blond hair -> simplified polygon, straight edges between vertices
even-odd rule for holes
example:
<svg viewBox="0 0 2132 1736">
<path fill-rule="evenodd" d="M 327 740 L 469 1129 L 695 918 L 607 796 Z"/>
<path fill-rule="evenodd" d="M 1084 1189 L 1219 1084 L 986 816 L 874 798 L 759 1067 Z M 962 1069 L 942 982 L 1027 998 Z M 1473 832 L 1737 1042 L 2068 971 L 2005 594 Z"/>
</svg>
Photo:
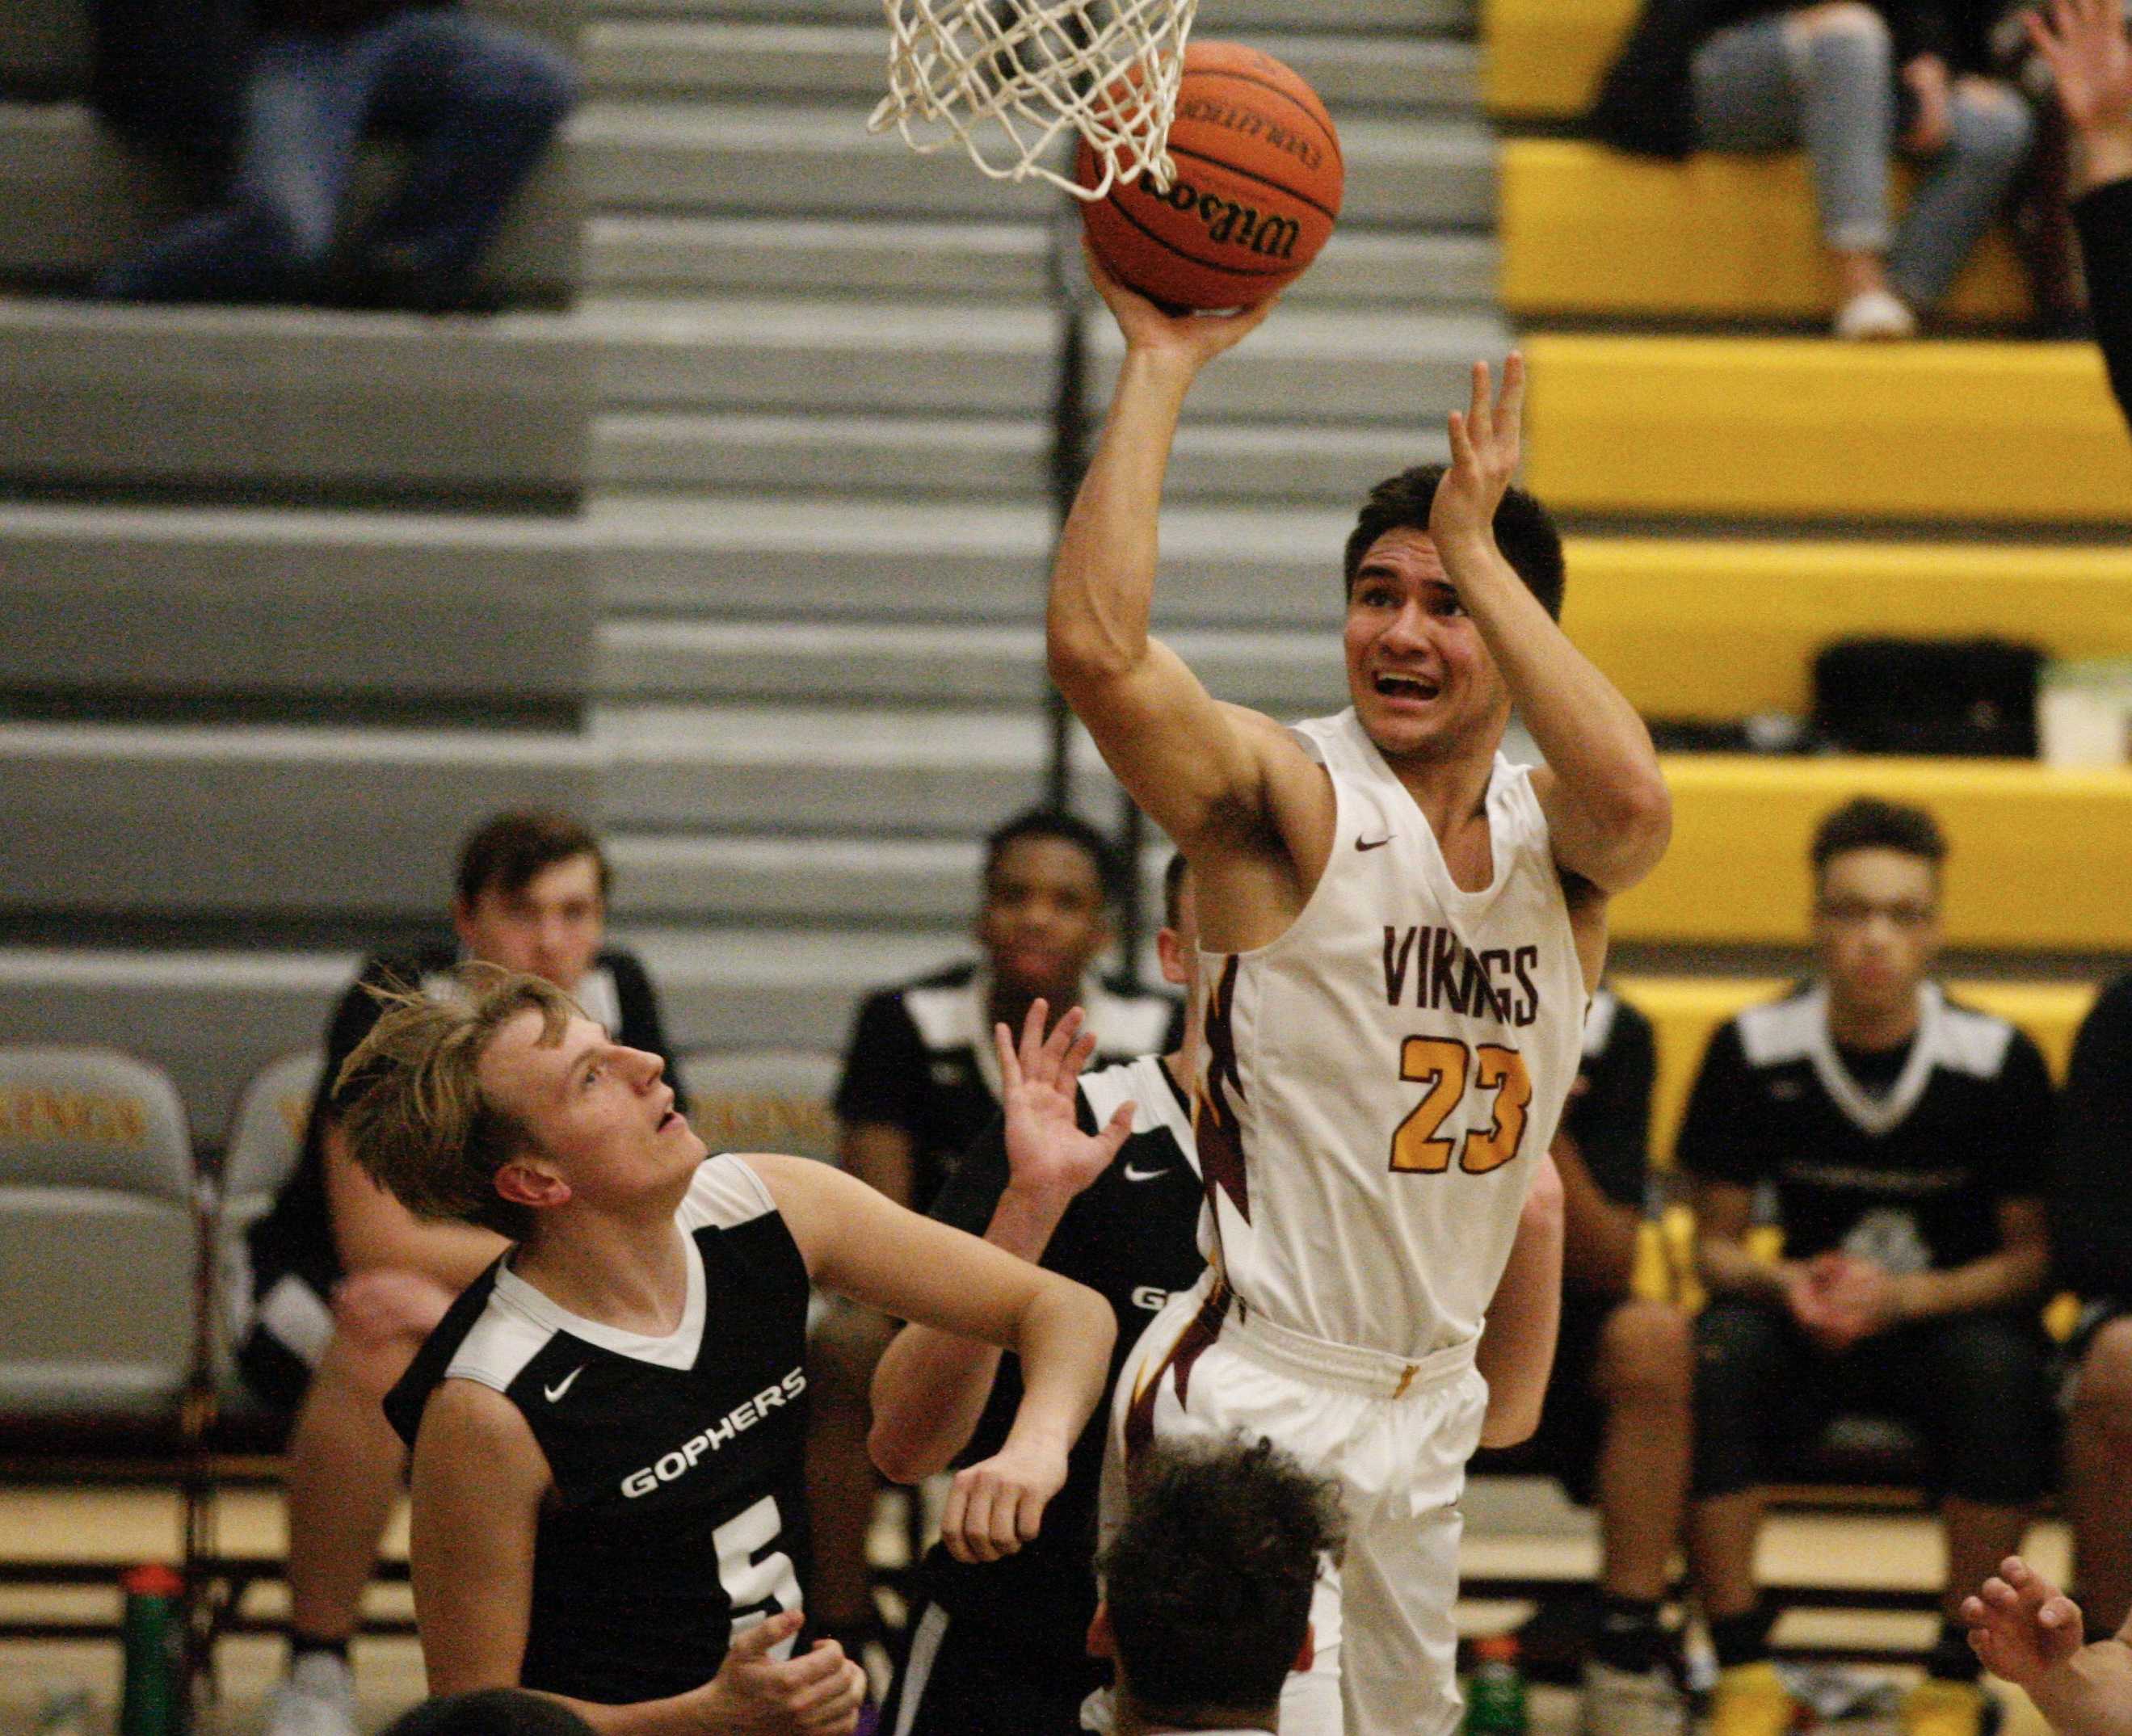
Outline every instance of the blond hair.
<svg viewBox="0 0 2132 1736">
<path fill-rule="evenodd" d="M 419 1216 L 468 1222 L 520 1240 L 531 1230 L 534 1213 L 497 1194 L 495 1174 L 532 1140 L 523 1123 L 483 1096 L 478 1076 L 481 1057 L 501 1027 L 525 1010 L 541 1016 L 543 1046 L 557 1044 L 578 1008 L 566 994 L 540 977 L 474 962 L 455 972 L 457 993 L 439 998 L 406 988 L 372 989 L 384 1009 L 376 1024 L 343 1064 L 333 1087 L 340 1123 L 358 1166 Z"/>
</svg>

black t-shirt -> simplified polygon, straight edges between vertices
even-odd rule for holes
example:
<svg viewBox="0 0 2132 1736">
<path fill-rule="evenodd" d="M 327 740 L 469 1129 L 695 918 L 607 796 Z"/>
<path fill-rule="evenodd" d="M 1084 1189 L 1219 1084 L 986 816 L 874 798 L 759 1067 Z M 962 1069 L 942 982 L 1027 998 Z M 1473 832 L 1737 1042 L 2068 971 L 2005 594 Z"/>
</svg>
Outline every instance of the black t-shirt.
<svg viewBox="0 0 2132 1736">
<path fill-rule="evenodd" d="M 1603 986 L 1594 995 L 1587 1018 L 1580 1069 L 1562 1122 L 1600 1191 L 1615 1203 L 1642 1211 L 1648 1182 L 1649 1117 L 1656 1065 L 1654 1029 L 1645 1014 Z"/>
<path fill-rule="evenodd" d="M 808 1563 L 803 1464 L 806 1409 L 805 1321 L 810 1286 L 804 1260 L 760 1178 L 738 1158 L 707 1158 L 675 1217 L 692 1249 L 688 1305 L 676 1332 L 655 1341 L 569 1316 L 498 1262 L 460 1295 L 386 1403 L 387 1418 L 411 1446 L 430 1398 L 444 1379 L 472 1379 L 502 1393 L 522 1412 L 549 1466 L 554 1489 L 537 1521 L 530 1619 L 520 1685 L 602 1704 L 627 1704 L 687 1692 L 716 1676 L 733 1628 L 798 1605 Z"/>
<path fill-rule="evenodd" d="M 334 1110 L 333 1090 L 342 1065 L 373 1028 L 382 1009 L 367 988 L 417 985 L 431 993 L 441 991 L 462 956 L 449 946 L 436 945 L 403 956 L 380 955 L 368 959 L 334 1009 L 326 1034 L 324 1066 L 308 1120 L 300 1157 L 269 1212 L 252 1227 L 247 1238 L 255 1297 L 263 1295 L 282 1278 L 294 1275 L 324 1298 L 344 1273 L 332 1226 L 323 1154 L 324 1132 Z M 588 1016 L 608 1024 L 621 1042 L 667 1059 L 669 1080 L 679 1089 L 651 982 L 638 960 L 624 950 L 604 949 L 574 993 Z"/>
<path fill-rule="evenodd" d="M 2058 1280 L 2088 1297 L 2132 1299 L 2132 974 L 2107 985 L 2083 1022 L 2076 1039 L 2060 1107 L 2059 1144 L 2051 1196 L 2052 1242 Z"/>
<path fill-rule="evenodd" d="M 1159 1058 L 1149 1056 L 1083 1077 L 1078 1109 L 1083 1130 L 1093 1131 L 1128 1098 L 1138 1105 L 1134 1130 L 1109 1168 L 1068 1206 L 1039 1264 L 1102 1293 L 1117 1319 L 1109 1381 L 1168 1296 L 1197 1282 L 1204 1264 L 1196 1236 L 1203 1196 L 1193 1149 L 1190 1108 Z M 924 1565 L 923 1591 L 950 1614 L 949 1644 L 968 1641 L 1095 1686 L 1107 1679 L 1107 1668 L 1088 1659 L 1083 1642 L 1096 1601 L 1093 1571 L 1098 1486 L 1109 1408 L 1107 1393 L 1070 1453 L 1068 1480 L 1047 1508 L 1039 1537 L 1016 1555 L 987 1564 L 958 1563 L 937 1546 Z M 934 1204 L 932 1216 L 975 1235 L 984 1234 L 1009 1181 L 1003 1129 L 996 1118 Z M 1006 1437 L 1022 1393 L 1017 1359 L 1004 1355 L 987 1404 L 958 1465 L 972 1464 L 996 1452 Z"/>
<path fill-rule="evenodd" d="M 2005 1019 L 1947 1001 L 1933 986 L 1921 991 L 1921 1022 L 1899 1073 L 1884 1092 L 1868 1090 L 1846 1067 L 1827 1029 L 1826 990 L 1816 985 L 1740 1014 L 1712 1038 L 1677 1144 L 1681 1166 L 1696 1175 L 1750 1187 L 1772 1184 L 1789 1257 L 1805 1258 L 1841 1247 L 1897 1272 L 1949 1268 L 1995 1253 L 2002 1245 L 1996 1202 L 2043 1193 L 2053 1134 L 2053 1099 L 2047 1068 L 2034 1043 Z"/>
<path fill-rule="evenodd" d="M 887 1125 L 905 1131 L 914 1142 L 911 1205 L 927 1209 L 963 1153 L 999 1112 L 987 978 L 976 964 L 967 964 L 872 995 L 863 1002 L 856 1018 L 833 1108 L 841 1123 Z M 1172 996 L 1090 982 L 1083 998 L 1087 1028 L 1097 1036 L 1098 1063 L 1174 1048 L 1182 1011 Z"/>
</svg>

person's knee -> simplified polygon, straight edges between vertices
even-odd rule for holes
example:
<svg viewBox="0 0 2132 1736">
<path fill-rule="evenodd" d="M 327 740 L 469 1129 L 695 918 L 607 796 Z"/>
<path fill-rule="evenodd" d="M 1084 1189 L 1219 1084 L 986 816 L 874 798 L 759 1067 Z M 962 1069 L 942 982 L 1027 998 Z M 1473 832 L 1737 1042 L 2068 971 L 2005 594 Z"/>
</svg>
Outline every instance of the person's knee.
<svg viewBox="0 0 2132 1736">
<path fill-rule="evenodd" d="M 2074 1416 L 2081 1422 L 2101 1429 L 2117 1449 L 2132 1453 L 2132 1316 L 2110 1321 L 2096 1332 L 2080 1364 L 2073 1403 Z"/>
<path fill-rule="evenodd" d="M 1949 1323 L 1933 1362 L 1935 1400 L 1923 1427 L 1939 1439 L 1947 1466 L 1947 1487 L 1952 1493 L 1986 1504 L 2018 1505 L 2036 1498 L 2047 1481 L 2053 1427 L 2043 1343 L 2036 1334 L 2010 1320 L 1986 1316 Z"/>
<path fill-rule="evenodd" d="M 1597 1391 L 1608 1405 L 1651 1408 L 1685 1407 L 1693 1389 L 1694 1335 L 1691 1317 L 1680 1308 L 1658 1300 L 1636 1297 L 1614 1308 L 1601 1327 L 1596 1379 Z"/>
<path fill-rule="evenodd" d="M 1869 51 L 1892 52 L 1892 36 L 1885 20 L 1875 7 L 1861 0 L 1825 0 L 1825 3 L 1807 6 L 1789 14 L 1789 28 L 1809 41 L 1851 43 Z"/>
<path fill-rule="evenodd" d="M 488 54 L 465 84 L 465 98 L 491 126 L 506 130 L 514 137 L 545 139 L 559 127 L 579 101 L 579 74 L 569 62 L 540 43 L 526 41 Z"/>
<path fill-rule="evenodd" d="M 1952 121 L 1952 146 L 1958 153 L 1986 163 L 2002 165 L 2016 163 L 2026 155 L 2034 139 L 2035 121 L 2029 106 L 2009 88 L 1993 80 L 1964 79 L 1956 96 Z"/>
</svg>

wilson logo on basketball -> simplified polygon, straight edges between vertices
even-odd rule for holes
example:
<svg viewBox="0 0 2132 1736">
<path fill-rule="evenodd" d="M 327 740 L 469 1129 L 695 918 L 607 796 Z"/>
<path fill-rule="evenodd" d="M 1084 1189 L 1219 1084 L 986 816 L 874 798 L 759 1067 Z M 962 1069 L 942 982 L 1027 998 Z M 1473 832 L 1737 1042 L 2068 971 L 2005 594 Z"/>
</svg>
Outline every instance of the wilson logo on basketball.
<svg viewBox="0 0 2132 1736">
<path fill-rule="evenodd" d="M 1300 234 L 1300 225 L 1295 219 L 1267 216 L 1256 209 L 1197 189 L 1180 177 L 1160 199 L 1177 211 L 1196 215 L 1203 225 L 1208 239 L 1217 243 L 1232 243 L 1260 257 L 1291 260 Z"/>
</svg>

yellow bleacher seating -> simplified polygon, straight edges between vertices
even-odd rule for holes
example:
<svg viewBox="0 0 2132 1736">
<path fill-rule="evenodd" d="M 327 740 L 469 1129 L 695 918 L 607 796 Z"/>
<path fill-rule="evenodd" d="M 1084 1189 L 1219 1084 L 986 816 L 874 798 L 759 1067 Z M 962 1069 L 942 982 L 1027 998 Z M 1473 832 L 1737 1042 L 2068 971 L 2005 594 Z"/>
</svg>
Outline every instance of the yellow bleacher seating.
<svg viewBox="0 0 2132 1736">
<path fill-rule="evenodd" d="M 1628 976 L 1615 981 L 1616 990 L 1653 1020 L 1659 1068 L 1653 1105 L 1652 1153 L 1654 1162 L 1670 1165 L 1680 1120 L 1708 1038 L 1719 1025 L 1746 1007 L 1784 993 L 1787 985 L 1777 979 Z M 2095 996 L 2096 986 L 2085 982 L 1957 982 L 1948 986 L 1955 998 L 2010 1019 L 2036 1041 L 2057 1076 L 2062 1078 L 2075 1033 Z"/>
<path fill-rule="evenodd" d="M 1527 418 L 1529 487 L 1558 512 L 2123 525 L 2132 511 L 2132 448 L 2093 345 L 1947 343 L 1849 345 L 1817 340 L 1540 335 L 1527 342 L 1531 380 Z"/>
<path fill-rule="evenodd" d="M 1637 0 L 1483 0 L 1481 23 L 1485 64 L 1484 98 L 1491 113 L 1503 116 L 1563 118 L 1580 115 L 1589 107 L 1601 79 L 1638 11 Z"/>
<path fill-rule="evenodd" d="M 1612 930 L 1624 939 L 1712 943 L 1797 944 L 1808 938 L 1811 887 L 1806 852 L 1820 817 L 1851 797 L 1865 793 L 1923 805 L 1936 814 L 1950 839 L 1945 901 L 1946 938 L 1952 946 L 2014 950 L 2132 951 L 2132 770 L 2066 770 L 2012 760 L 1909 759 L 1793 759 L 1692 755 L 1668 756 L 1665 768 L 1674 799 L 1675 829 L 1669 852 L 1654 875 L 1611 906 Z"/>
<path fill-rule="evenodd" d="M 1886 634 L 1933 638 L 2004 634 L 2036 644 L 2054 658 L 2132 656 L 2132 547 L 2014 547 L 1966 544 L 1738 541 L 1584 537 L 1570 540 L 1565 624 L 1576 640 L 1646 716 L 1717 721 L 1772 710 L 1803 713 L 1808 708 L 1810 661 L 1818 647 L 1841 636 Z"/>
<path fill-rule="evenodd" d="M 1816 213 L 1805 158 L 1795 153 L 1769 156 L 1701 155 L 1681 163 L 1633 156 L 1581 140 L 1525 139 L 1505 141 L 1502 150 L 1500 207 L 1502 299 L 1513 314 L 1820 319 L 1833 310 L 1837 295 L 1817 236 Z M 2024 281 L 2003 233 L 1994 233 L 1968 264 L 1944 308 L 1957 320 L 2007 324 L 2021 321 L 2029 310 Z"/>
</svg>

